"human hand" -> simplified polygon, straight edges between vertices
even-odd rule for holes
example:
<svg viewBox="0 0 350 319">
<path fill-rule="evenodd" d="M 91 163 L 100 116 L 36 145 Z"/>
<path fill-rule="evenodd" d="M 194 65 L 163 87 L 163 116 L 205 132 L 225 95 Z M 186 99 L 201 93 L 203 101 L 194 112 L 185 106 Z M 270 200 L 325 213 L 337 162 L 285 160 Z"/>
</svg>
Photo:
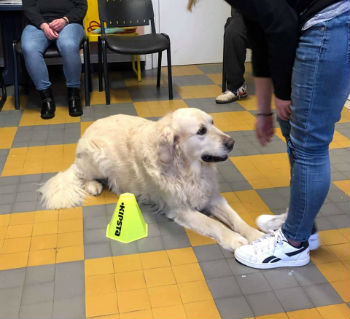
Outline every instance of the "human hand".
<svg viewBox="0 0 350 319">
<path fill-rule="evenodd" d="M 56 19 L 49 23 L 51 24 L 49 24 L 50 28 L 51 28 L 57 32 L 59 32 L 64 28 L 67 23 L 65 19 L 61 18 L 57 19 Z"/>
<path fill-rule="evenodd" d="M 278 116 L 278 117 L 282 119 L 283 120 L 289 120 L 291 113 L 291 109 L 290 104 L 291 106 L 291 101 L 289 100 L 282 100 L 276 97 L 275 98 L 276 111 Z"/>
<path fill-rule="evenodd" d="M 257 117 L 255 126 L 256 134 L 258 140 L 261 145 L 264 146 L 271 141 L 271 139 L 274 134 L 273 120 L 273 116 L 260 116 L 258 115 Z"/>
<path fill-rule="evenodd" d="M 40 26 L 40 27 L 45 34 L 45 35 L 49 40 L 53 40 L 58 38 L 58 33 L 49 26 L 50 25 L 46 23 L 42 23 Z"/>
</svg>

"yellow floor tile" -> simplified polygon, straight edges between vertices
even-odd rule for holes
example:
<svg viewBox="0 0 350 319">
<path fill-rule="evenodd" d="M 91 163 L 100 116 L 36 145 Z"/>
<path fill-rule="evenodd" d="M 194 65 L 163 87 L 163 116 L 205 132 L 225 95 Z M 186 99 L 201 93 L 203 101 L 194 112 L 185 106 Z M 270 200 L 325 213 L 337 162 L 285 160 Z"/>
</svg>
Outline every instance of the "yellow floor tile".
<svg viewBox="0 0 350 319">
<path fill-rule="evenodd" d="M 289 312 L 287 312 L 287 315 L 289 319 L 322 319 L 322 318 L 319 312 L 315 308 L 311 308 L 311 309 L 300 310 Z"/>
<path fill-rule="evenodd" d="M 221 88 L 217 85 L 212 84 L 214 85 L 202 85 L 186 86 L 182 86 L 178 87 L 178 92 L 182 99 L 199 98 L 214 98 L 220 94 L 221 94 Z"/>
<path fill-rule="evenodd" d="M 110 102 L 111 104 L 122 103 L 128 103 L 132 102 L 130 95 L 127 89 L 110 89 Z M 99 107 L 95 105 L 105 105 L 106 103 L 105 96 L 105 92 L 92 91 L 91 94 L 90 98 L 90 102 L 91 106 L 95 107 Z"/>
<path fill-rule="evenodd" d="M 339 122 L 337 123 L 346 123 L 350 122 L 350 109 L 346 108 L 343 108 L 342 112 L 341 113 L 341 118 Z"/>
<path fill-rule="evenodd" d="M 256 316 L 255 319 L 288 319 L 288 317 L 286 313 L 277 313 L 275 314 L 259 316 Z"/>
<path fill-rule="evenodd" d="M 334 134 L 333 139 L 329 146 L 330 149 L 345 148 L 346 148 L 350 147 L 350 141 L 348 138 L 337 131 L 335 131 Z"/>
<path fill-rule="evenodd" d="M 116 314 L 118 313 L 117 297 L 115 293 L 111 293 L 107 294 L 97 295 L 90 296 L 92 295 L 87 295 L 86 298 L 86 316 L 89 317 L 99 316 L 103 315 Z"/>
<path fill-rule="evenodd" d="M 159 307 L 165 307 L 177 305 L 181 305 L 182 303 L 179 291 L 177 286 L 175 285 L 171 285 L 167 286 L 162 286 L 149 288 L 148 291 L 150 298 L 152 308 Z"/>
<path fill-rule="evenodd" d="M 58 226 L 58 233 L 63 233 L 82 232 L 83 230 L 83 223 L 82 219 L 76 219 L 72 220 L 69 220 L 59 221 Z"/>
<path fill-rule="evenodd" d="M 336 319 L 348 319 L 350 316 L 350 311 L 347 305 L 345 304 L 336 304 L 338 305 L 333 305 L 321 307 L 316 308 L 324 319 L 331 319 L 329 318 Z"/>
<path fill-rule="evenodd" d="M 4 215 L 0 215 L 0 228 L 1 226 L 5 226 L 9 225 L 10 221 L 10 217 L 14 214 L 2 214 Z"/>
<path fill-rule="evenodd" d="M 44 210 L 42 211 L 36 211 L 34 214 L 34 222 L 37 223 L 44 223 L 46 222 L 57 223 L 59 218 L 58 217 L 58 212 L 60 211 L 52 210 Z"/>
<path fill-rule="evenodd" d="M 316 264 L 317 265 L 334 262 L 334 261 L 338 259 L 334 252 L 328 249 L 329 246 L 321 246 L 320 248 L 314 251 L 310 254 L 312 262 Z"/>
<path fill-rule="evenodd" d="M 31 245 L 30 250 L 38 250 L 45 249 L 56 248 L 57 246 L 57 235 L 56 233 L 54 234 L 44 235 L 32 237 L 31 240 Z"/>
<path fill-rule="evenodd" d="M 137 80 L 137 78 L 132 78 L 126 79 L 124 80 L 125 84 L 128 88 L 132 87 L 136 87 L 148 86 L 152 86 L 156 87 L 156 85 L 157 81 L 155 77 L 153 78 L 144 78 L 140 81 Z M 165 77 L 161 77 L 161 83 L 162 85 L 162 80 L 165 80 Z"/>
<path fill-rule="evenodd" d="M 183 283 L 195 281 L 204 281 L 205 279 L 200 267 L 198 263 L 192 263 L 194 264 L 189 264 L 173 266 L 173 272 L 175 276 L 177 284 L 178 283 Z"/>
<path fill-rule="evenodd" d="M 350 285 L 350 281 L 348 278 L 347 280 L 337 281 L 331 283 L 331 284 L 336 291 L 343 300 L 345 302 L 350 302 L 350 288 L 349 290 Z"/>
<path fill-rule="evenodd" d="M 157 308 L 153 308 L 152 310 L 154 319 L 186 319 L 186 316 L 185 311 L 183 305 L 178 305 L 174 306 Z"/>
<path fill-rule="evenodd" d="M 42 119 L 40 116 L 40 110 L 38 109 L 27 109 L 29 108 L 24 109 L 19 125 L 20 126 L 24 126 L 47 125 L 58 124 L 71 123 L 75 123 L 80 122 L 80 117 L 71 117 L 68 112 L 68 108 L 66 107 L 56 107 L 55 117 L 51 119 L 47 120 Z"/>
<path fill-rule="evenodd" d="M 52 234 L 56 234 L 58 231 L 58 226 L 57 222 L 44 222 L 42 223 L 38 223 L 34 224 L 33 229 L 33 236 L 47 235 Z"/>
<path fill-rule="evenodd" d="M 85 276 L 99 275 L 108 274 L 113 274 L 114 272 L 112 257 L 104 257 L 106 258 L 90 259 L 86 259 L 85 262 Z"/>
<path fill-rule="evenodd" d="M 140 310 L 142 311 L 137 311 L 126 313 L 121 313 L 120 315 L 120 319 L 154 319 L 151 310 Z"/>
<path fill-rule="evenodd" d="M 132 255 L 128 255 L 118 256 L 112 257 L 114 269 L 115 273 L 126 272 L 141 270 L 142 268 L 141 258 L 139 254 L 134 254 Z"/>
<path fill-rule="evenodd" d="M 83 232 L 73 232 L 69 233 L 61 233 L 57 235 L 57 247 L 59 248 L 73 246 L 83 246 Z"/>
<path fill-rule="evenodd" d="M 248 97 L 244 99 L 241 99 L 237 101 L 243 108 L 249 111 L 256 110 L 257 110 L 257 100 L 255 95 L 248 95 Z"/>
<path fill-rule="evenodd" d="M 185 228 L 185 230 L 191 244 L 191 246 L 195 247 L 196 246 L 200 246 L 212 244 L 216 244 L 216 241 L 213 239 L 212 238 L 201 235 L 189 229 Z"/>
<path fill-rule="evenodd" d="M 350 240 L 350 228 L 348 227 L 346 228 L 344 228 L 338 229 L 339 233 L 341 233 L 341 235 L 345 238 L 346 242 L 348 242 L 349 244 Z"/>
<path fill-rule="evenodd" d="M 75 207 L 73 208 L 65 209 L 61 209 L 57 211 L 57 216 L 58 214 L 59 221 L 67 220 L 78 219 L 82 220 L 83 214 L 83 212 L 82 207 Z"/>
<path fill-rule="evenodd" d="M 350 196 L 350 180 L 346 180 L 342 181 L 334 181 L 333 184 L 334 184 L 340 189 L 347 195 Z"/>
<path fill-rule="evenodd" d="M 111 315 L 95 316 L 94 315 L 93 319 L 120 319 L 120 315 L 118 314 L 111 314 Z"/>
<path fill-rule="evenodd" d="M 346 242 L 348 243 L 334 245 L 330 245 L 326 248 L 330 251 L 331 251 L 337 256 L 338 260 L 342 261 L 346 261 L 350 260 L 350 243 Z"/>
<path fill-rule="evenodd" d="M 203 73 L 197 66 L 193 65 L 188 65 L 184 66 L 173 66 L 172 69 L 172 76 L 177 76 L 196 75 L 203 74 Z M 165 67 L 162 68 L 162 73 L 168 74 L 167 73 L 167 68 Z"/>
<path fill-rule="evenodd" d="M 118 196 L 110 191 L 106 190 L 103 190 L 103 191 L 100 195 L 96 196 L 89 196 L 84 200 L 83 205 L 84 206 L 107 205 L 105 204 L 117 204 Z"/>
<path fill-rule="evenodd" d="M 14 96 L 10 95 L 9 97 L 8 95 L 5 103 L 2 109 L 4 111 L 11 111 L 15 110 L 15 105 Z M 20 109 L 23 109 L 27 104 L 27 96 L 25 95 L 21 95 L 20 98 Z"/>
<path fill-rule="evenodd" d="M 220 73 L 215 73 L 211 74 L 207 74 L 207 75 L 215 84 L 220 85 L 222 84 L 222 74 Z"/>
<path fill-rule="evenodd" d="M 123 291 L 134 290 L 145 289 L 146 287 L 145 277 L 143 271 L 139 270 L 140 271 L 136 271 L 124 272 L 115 274 L 115 283 L 117 291 Z"/>
<path fill-rule="evenodd" d="M 80 123 L 81 131 L 80 129 L 81 133 L 81 137 L 83 135 L 86 130 L 93 122 L 94 121 L 89 121 L 87 122 L 82 122 Z"/>
<path fill-rule="evenodd" d="M 31 212 L 27 212 L 23 213 L 18 213 L 10 214 L 9 221 L 9 225 L 18 225 L 29 224 L 33 224 L 35 215 Z"/>
<path fill-rule="evenodd" d="M 219 319 L 221 318 L 219 313 L 213 300 L 204 300 L 206 301 L 202 301 L 191 303 L 189 303 L 184 305 L 186 314 L 188 319 Z"/>
<path fill-rule="evenodd" d="M 71 247 L 66 247 L 58 248 L 57 251 L 56 259 L 56 263 L 70 262 L 80 260 L 84 260 L 84 247 L 82 246 L 69 246 Z"/>
<path fill-rule="evenodd" d="M 164 100 L 162 101 L 152 101 L 138 102 L 134 102 L 134 105 L 137 112 L 138 116 L 143 117 L 161 117 L 167 114 L 168 113 L 180 108 L 186 108 L 187 104 L 182 100 Z"/>
<path fill-rule="evenodd" d="M 11 269 L 26 267 L 28 263 L 28 252 L 18 252 L 20 253 L 4 254 L 0 254 L 0 270 L 4 270 Z"/>
<path fill-rule="evenodd" d="M 1 249 L 0 250 L 0 254 L 6 254 L 22 252 L 28 252 L 30 247 L 31 242 L 31 238 L 29 237 L 23 237 L 25 238 L 21 238 L 5 239 L 4 241 Z"/>
<path fill-rule="evenodd" d="M 165 267 L 166 267 L 170 266 L 170 262 L 167 254 L 166 251 L 155 251 L 157 252 L 152 252 L 140 254 L 141 262 L 143 268 L 146 269 Z"/>
<path fill-rule="evenodd" d="M 3 127 L 5 128 L 0 128 L 0 137 L 1 135 L 0 144 L 0 149 L 7 149 L 11 148 L 13 141 L 17 131 L 17 127 Z"/>
<path fill-rule="evenodd" d="M 254 130 L 255 122 L 255 117 L 250 113 L 246 111 L 239 111 L 235 112 L 227 112 L 215 113 L 211 113 L 214 123 L 216 127 L 223 131 L 235 131 L 250 130 Z"/>
<path fill-rule="evenodd" d="M 167 252 L 170 262 L 172 266 L 187 264 L 193 263 L 197 262 L 197 259 L 192 248 L 190 247 L 188 248 L 184 248 L 167 250 Z"/>
<path fill-rule="evenodd" d="M 341 262 L 330 262 L 332 263 L 318 264 L 317 266 L 320 271 L 329 282 L 344 280 L 346 280 L 350 279 L 350 274 L 345 267 Z"/>
<path fill-rule="evenodd" d="M 182 301 L 184 304 L 194 302 L 208 300 L 212 300 L 212 296 L 206 283 L 206 281 L 202 280 L 204 281 L 196 281 L 183 283 L 179 283 L 178 287 L 179 287 L 180 294 Z"/>
<path fill-rule="evenodd" d="M 231 157 L 230 159 L 241 173 L 251 185 L 255 189 L 259 189 L 277 187 L 284 187 L 289 186 L 290 180 L 289 160 L 286 153 L 277 153 L 275 154 L 254 155 L 248 156 Z"/>
<path fill-rule="evenodd" d="M 85 284 L 85 288 L 86 296 L 90 296 L 103 295 L 107 294 L 116 293 L 116 287 L 115 285 L 114 274 L 107 274 L 103 275 L 99 275 L 91 276 L 86 277 Z"/>
<path fill-rule="evenodd" d="M 165 286 L 166 285 L 176 284 L 176 281 L 173 273 L 171 267 L 165 267 L 161 268 L 145 269 L 144 274 L 146 282 L 147 287 Z"/>
<path fill-rule="evenodd" d="M 342 244 L 347 242 L 347 241 L 343 234 L 337 229 L 331 229 L 333 230 L 328 230 L 320 231 L 319 234 L 321 241 L 323 245 L 329 245 Z"/>
<path fill-rule="evenodd" d="M 26 224 L 22 225 L 12 225 L 8 226 L 7 231 L 6 238 L 16 238 L 29 237 L 32 235 L 33 227 L 31 224 Z"/>
<path fill-rule="evenodd" d="M 118 305 L 120 313 L 122 313 L 141 310 L 146 310 L 151 308 L 151 307 L 147 291 L 146 289 L 138 289 L 140 290 L 120 291 L 119 290 L 117 297 L 118 301 Z"/>
<path fill-rule="evenodd" d="M 28 266 L 34 266 L 51 264 L 55 264 L 56 260 L 56 250 L 54 249 L 46 249 L 44 250 L 34 250 L 29 252 L 28 262 Z"/>
</svg>

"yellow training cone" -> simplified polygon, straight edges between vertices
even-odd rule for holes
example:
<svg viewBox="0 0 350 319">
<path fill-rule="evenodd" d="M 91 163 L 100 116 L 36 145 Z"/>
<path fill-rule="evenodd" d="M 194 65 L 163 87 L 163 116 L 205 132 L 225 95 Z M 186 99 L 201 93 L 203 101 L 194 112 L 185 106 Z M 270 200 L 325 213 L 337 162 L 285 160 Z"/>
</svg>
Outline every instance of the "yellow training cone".
<svg viewBox="0 0 350 319">
<path fill-rule="evenodd" d="M 107 226 L 106 233 L 106 237 L 115 240 L 125 243 L 128 243 L 148 236 L 148 225 L 146 224 L 142 214 L 135 197 L 134 194 L 129 193 L 125 193 L 120 195 L 117 205 L 110 222 Z"/>
</svg>

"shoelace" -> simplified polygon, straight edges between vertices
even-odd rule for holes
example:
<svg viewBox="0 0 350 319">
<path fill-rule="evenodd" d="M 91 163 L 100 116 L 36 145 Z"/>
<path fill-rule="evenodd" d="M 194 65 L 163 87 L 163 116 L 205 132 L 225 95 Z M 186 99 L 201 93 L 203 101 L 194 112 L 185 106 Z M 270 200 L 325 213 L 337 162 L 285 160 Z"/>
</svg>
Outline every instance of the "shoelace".
<svg viewBox="0 0 350 319">
<path fill-rule="evenodd" d="M 263 252 L 267 248 L 268 250 L 272 250 L 278 243 L 282 243 L 284 239 L 283 236 L 280 231 L 270 231 L 270 232 L 266 234 L 254 241 L 250 244 L 254 248 L 254 252 L 256 255 Z"/>
</svg>

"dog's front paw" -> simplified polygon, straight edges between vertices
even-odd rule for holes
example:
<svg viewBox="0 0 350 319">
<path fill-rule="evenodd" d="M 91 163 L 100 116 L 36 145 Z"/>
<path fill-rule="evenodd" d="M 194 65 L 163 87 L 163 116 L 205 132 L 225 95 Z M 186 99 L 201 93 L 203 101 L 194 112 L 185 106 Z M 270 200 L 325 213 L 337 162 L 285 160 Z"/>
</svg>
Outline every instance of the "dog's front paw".
<svg viewBox="0 0 350 319">
<path fill-rule="evenodd" d="M 222 245 L 222 247 L 228 250 L 233 251 L 240 246 L 248 244 L 248 240 L 242 236 L 236 233 L 233 233 L 231 234 L 225 238 L 224 239 L 221 245 Z"/>
<path fill-rule="evenodd" d="M 91 195 L 95 196 L 100 195 L 103 189 L 103 188 L 102 184 L 96 181 L 87 181 L 84 186 L 86 191 Z"/>
</svg>

